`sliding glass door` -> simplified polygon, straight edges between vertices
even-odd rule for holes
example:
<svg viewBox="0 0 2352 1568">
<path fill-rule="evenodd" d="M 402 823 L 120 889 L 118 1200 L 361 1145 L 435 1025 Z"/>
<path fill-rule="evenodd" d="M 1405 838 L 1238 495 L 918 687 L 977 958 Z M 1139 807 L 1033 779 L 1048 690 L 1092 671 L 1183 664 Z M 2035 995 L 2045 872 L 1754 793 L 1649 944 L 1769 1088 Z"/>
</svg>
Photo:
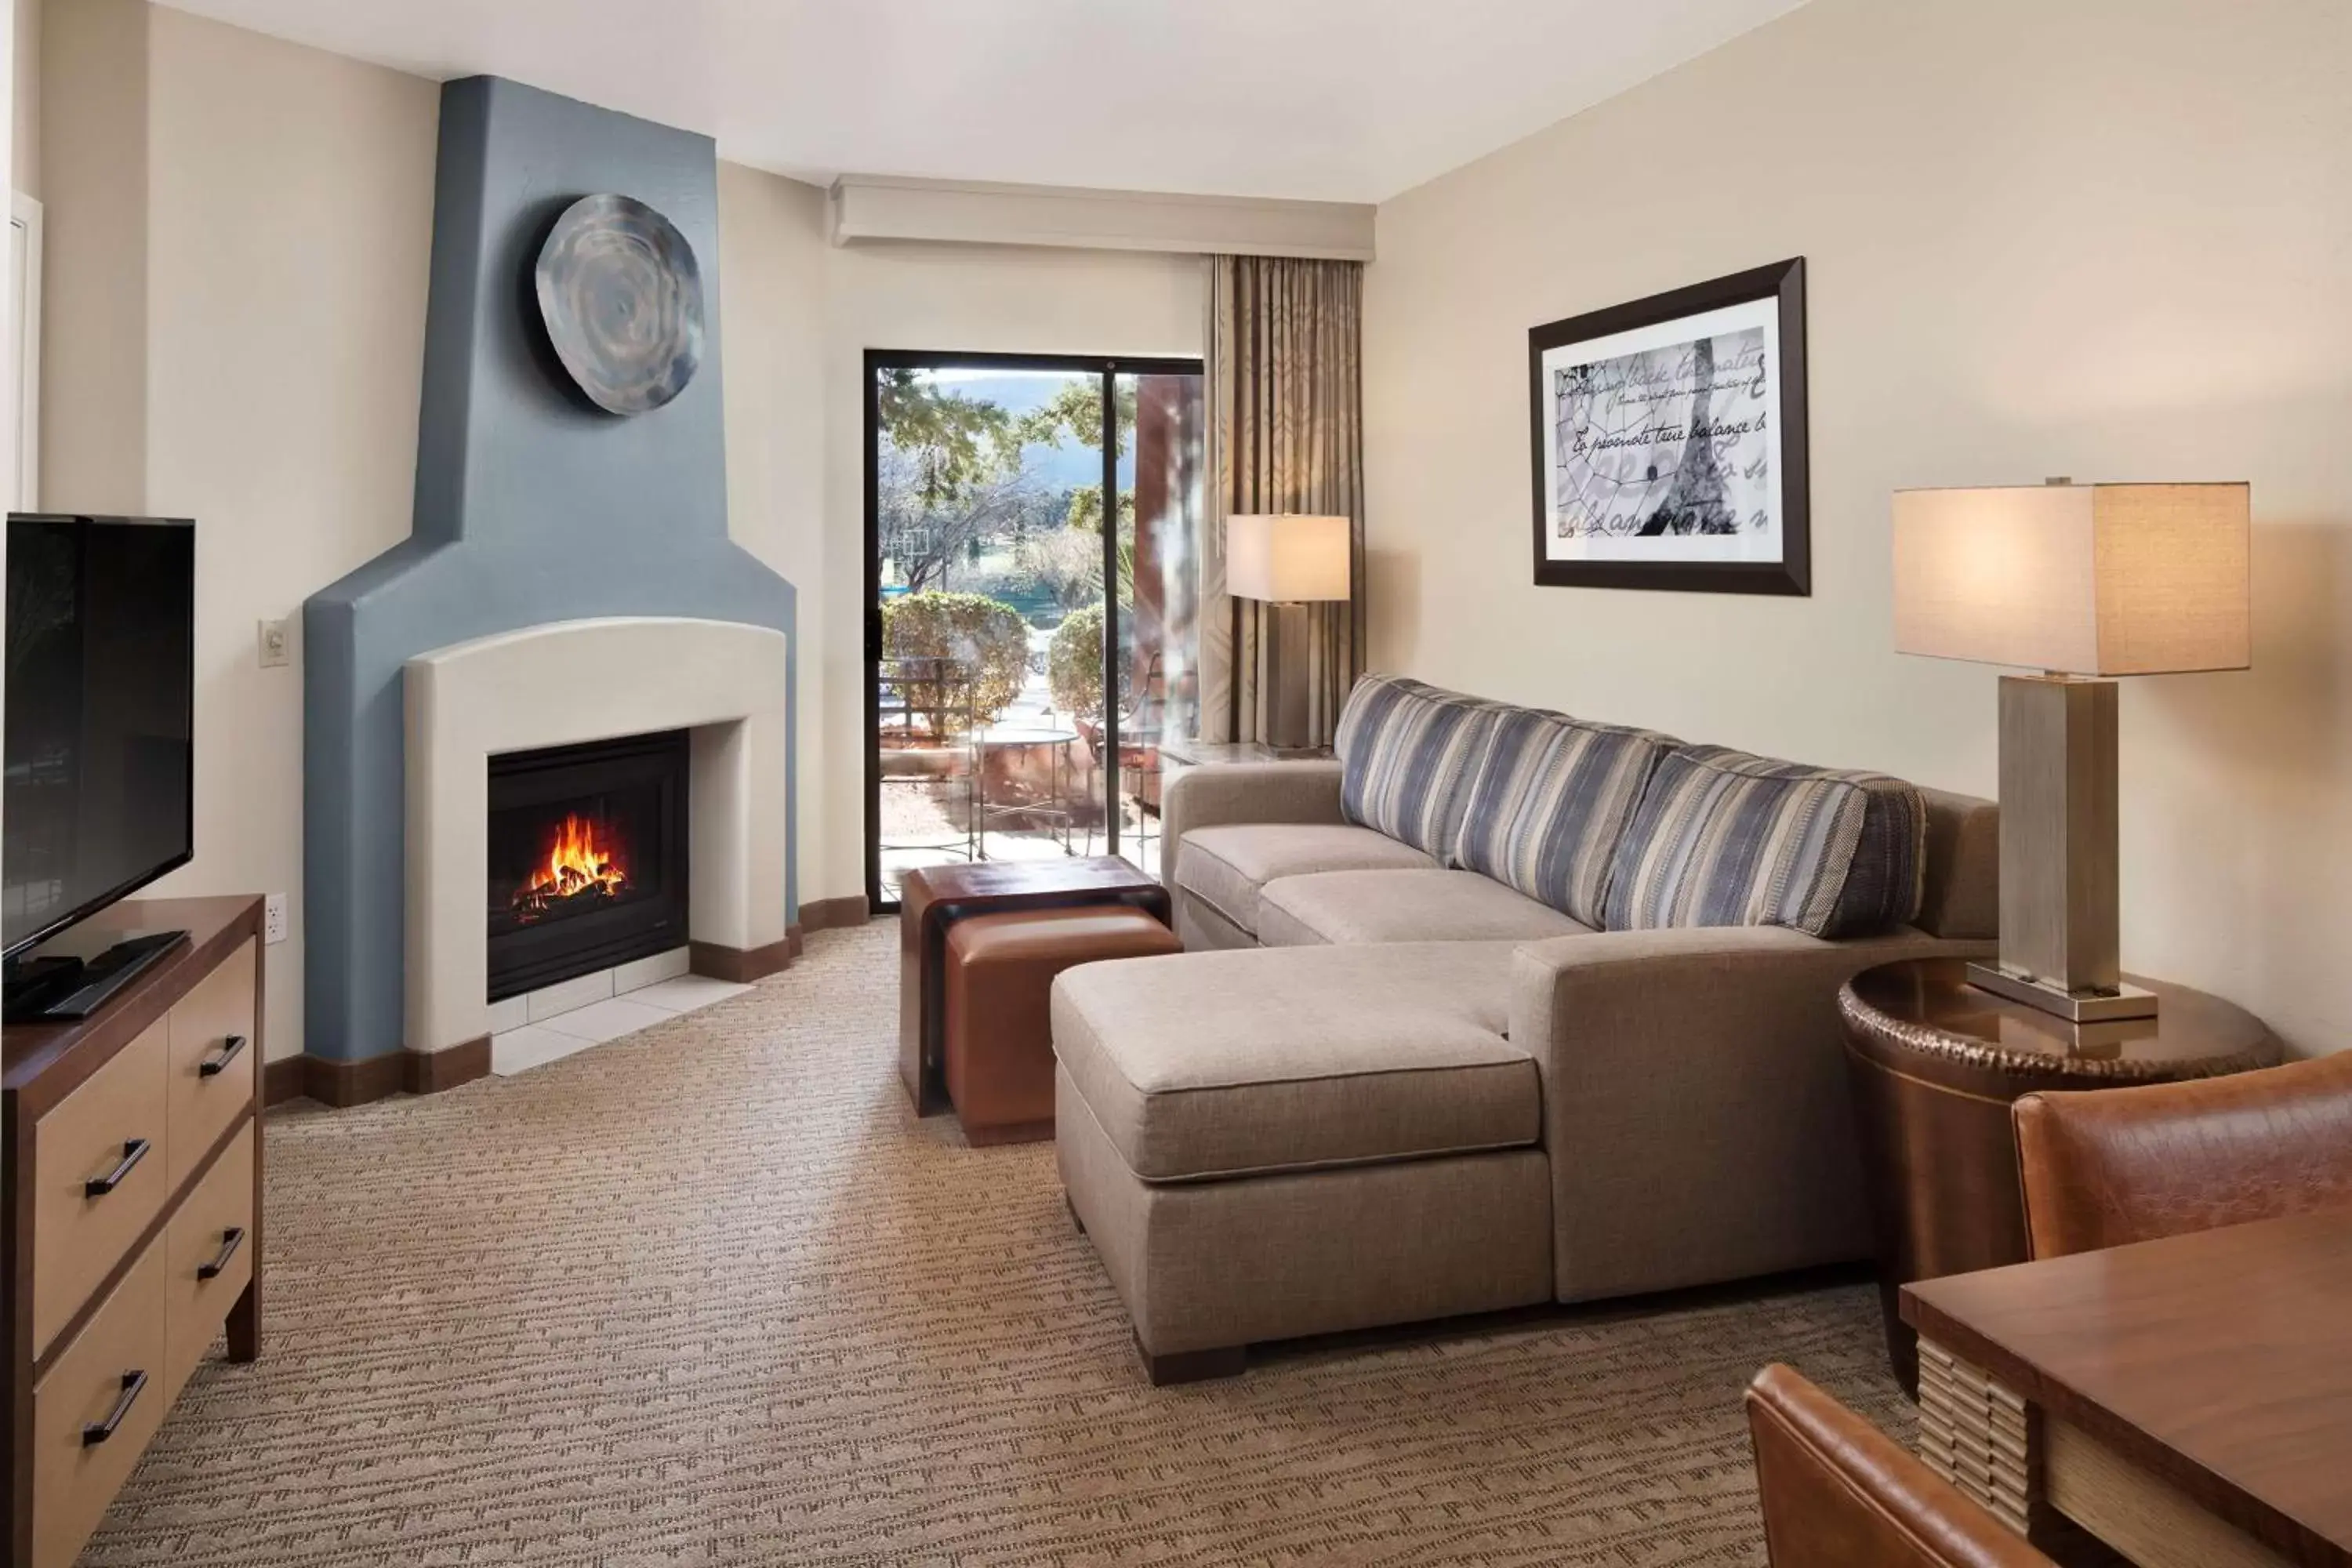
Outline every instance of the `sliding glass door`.
<svg viewBox="0 0 2352 1568">
<path fill-rule="evenodd" d="M 1160 738 L 1191 731 L 1197 703 L 1195 618 L 1202 423 L 1199 365 L 1192 362 L 871 352 L 866 356 L 867 857 L 869 895 L 879 910 L 894 907 L 906 872 L 931 865 L 1109 853 L 1157 867 Z"/>
</svg>

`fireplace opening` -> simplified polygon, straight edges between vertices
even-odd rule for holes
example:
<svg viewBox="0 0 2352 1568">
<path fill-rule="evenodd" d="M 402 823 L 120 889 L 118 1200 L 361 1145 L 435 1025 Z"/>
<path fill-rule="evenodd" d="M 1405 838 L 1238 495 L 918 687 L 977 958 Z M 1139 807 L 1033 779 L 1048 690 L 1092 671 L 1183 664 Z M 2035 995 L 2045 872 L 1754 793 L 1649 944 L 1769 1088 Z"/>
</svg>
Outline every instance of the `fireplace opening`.
<svg viewBox="0 0 2352 1568">
<path fill-rule="evenodd" d="M 688 736 L 679 731 L 495 756 L 488 763 L 488 999 L 492 1002 L 687 944 L 688 938 Z"/>
</svg>

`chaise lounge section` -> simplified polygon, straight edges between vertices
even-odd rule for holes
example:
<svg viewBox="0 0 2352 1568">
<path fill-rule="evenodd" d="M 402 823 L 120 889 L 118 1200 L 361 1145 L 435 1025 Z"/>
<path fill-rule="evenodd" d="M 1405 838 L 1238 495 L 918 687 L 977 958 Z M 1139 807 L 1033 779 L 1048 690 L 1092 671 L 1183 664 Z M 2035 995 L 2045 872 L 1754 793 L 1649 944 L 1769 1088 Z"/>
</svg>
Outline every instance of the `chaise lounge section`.
<svg viewBox="0 0 2352 1568">
<path fill-rule="evenodd" d="M 1073 1207 L 1094 1237 L 1158 1382 L 1184 1366 L 1193 1374 L 1240 1369 L 1241 1348 L 1252 1342 L 1525 1305 L 1550 1295 L 1549 1195 L 1536 1065 L 1501 1035 L 1512 955 L 1507 948 L 1432 944 L 1290 952 L 1230 952 L 1072 970 L 1055 992 L 1057 1147 Z"/>
<path fill-rule="evenodd" d="M 1058 1156 L 1069 1197 L 1126 1305 L 1155 1382 L 1239 1371 L 1248 1343 L 1498 1309 L 1641 1294 L 1864 1257 L 1870 1243 L 1833 1000 L 1860 969 L 1904 958 L 1991 951 L 1998 823 L 1990 804 L 1868 775 L 1801 768 L 1368 677 L 1348 715 L 1402 689 L 1423 749 L 1343 721 L 1340 761 L 1196 770 L 1167 789 L 1163 864 L 1186 953 L 1070 970 L 1053 994 Z M 1373 781 L 1384 763 L 1412 781 L 1385 815 Z M 1432 763 L 1429 710 L 1467 721 Z M 1696 922 L 1757 913 L 1814 925 Z M 1503 867 L 1520 888 L 1463 862 Z M 1528 731 L 1552 741 L 1525 756 Z"/>
</svg>

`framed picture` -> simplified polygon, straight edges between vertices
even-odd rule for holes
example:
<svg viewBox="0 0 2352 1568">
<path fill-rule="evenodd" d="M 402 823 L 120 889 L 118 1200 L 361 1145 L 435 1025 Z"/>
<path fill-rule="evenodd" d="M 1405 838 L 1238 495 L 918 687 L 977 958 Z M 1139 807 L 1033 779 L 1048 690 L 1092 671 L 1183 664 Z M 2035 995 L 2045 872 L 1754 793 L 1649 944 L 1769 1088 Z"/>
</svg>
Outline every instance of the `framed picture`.
<svg viewBox="0 0 2352 1568">
<path fill-rule="evenodd" d="M 1810 592 L 1803 258 L 1798 258 L 1532 329 L 1529 333 L 1535 582 L 1538 584 L 1807 595 Z"/>
</svg>

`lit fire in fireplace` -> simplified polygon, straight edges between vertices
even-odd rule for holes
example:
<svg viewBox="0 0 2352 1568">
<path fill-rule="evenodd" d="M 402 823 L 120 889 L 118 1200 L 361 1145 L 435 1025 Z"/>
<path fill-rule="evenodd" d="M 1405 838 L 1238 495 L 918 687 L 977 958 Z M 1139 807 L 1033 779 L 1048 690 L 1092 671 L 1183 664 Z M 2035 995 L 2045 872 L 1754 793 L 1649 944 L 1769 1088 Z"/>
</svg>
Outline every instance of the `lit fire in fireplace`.
<svg viewBox="0 0 2352 1568">
<path fill-rule="evenodd" d="M 519 917 L 526 922 L 577 899 L 601 900 L 614 898 L 627 887 L 627 877 L 614 837 L 593 819 L 568 813 L 554 833 L 544 860 L 534 868 L 528 882 L 513 895 L 512 903 Z"/>
</svg>

